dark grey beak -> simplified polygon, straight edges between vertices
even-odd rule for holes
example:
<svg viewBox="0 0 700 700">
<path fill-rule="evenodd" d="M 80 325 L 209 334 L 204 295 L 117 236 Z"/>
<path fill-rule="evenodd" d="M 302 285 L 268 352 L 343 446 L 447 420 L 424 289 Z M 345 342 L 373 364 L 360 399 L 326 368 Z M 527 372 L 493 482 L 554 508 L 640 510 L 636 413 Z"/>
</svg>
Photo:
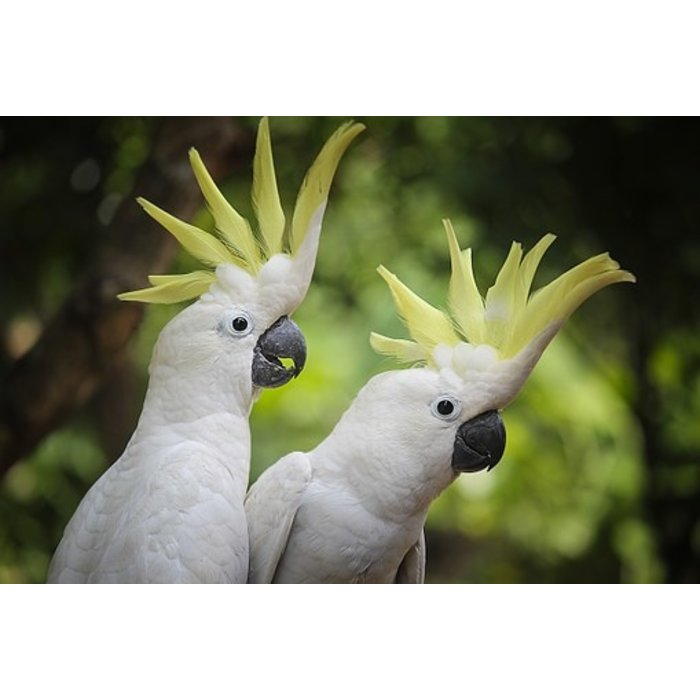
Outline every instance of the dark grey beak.
<svg viewBox="0 0 700 700">
<path fill-rule="evenodd" d="M 282 386 L 300 373 L 304 366 L 306 358 L 306 346 L 305 339 L 297 325 L 286 316 L 282 316 L 260 336 L 254 350 L 252 366 L 252 381 L 254 385 L 264 388 L 270 388 Z M 287 368 L 282 362 L 282 358 L 291 360 L 292 366 Z"/>
<path fill-rule="evenodd" d="M 458 428 L 454 444 L 452 459 L 452 468 L 459 472 L 474 472 L 486 469 L 490 470 L 499 462 L 504 452 L 506 440 L 505 428 L 498 412 L 494 410 L 479 415 L 464 423 Z"/>
</svg>

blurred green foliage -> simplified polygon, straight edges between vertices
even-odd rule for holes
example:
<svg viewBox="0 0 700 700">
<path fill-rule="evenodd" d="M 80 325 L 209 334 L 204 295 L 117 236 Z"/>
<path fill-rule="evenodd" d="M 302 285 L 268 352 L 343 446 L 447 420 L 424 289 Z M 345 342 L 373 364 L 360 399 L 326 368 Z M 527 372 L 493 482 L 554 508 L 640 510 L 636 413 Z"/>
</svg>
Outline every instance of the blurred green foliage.
<svg viewBox="0 0 700 700">
<path fill-rule="evenodd" d="M 545 231 L 559 234 L 536 279 L 536 287 L 585 257 L 606 250 L 640 278 L 638 284 L 606 288 L 580 309 L 545 354 L 519 398 L 503 413 L 509 439 L 504 460 L 493 472 L 462 476 L 432 507 L 428 522 L 428 581 L 481 582 L 574 581 L 647 582 L 700 580 L 700 340 L 696 299 L 700 283 L 700 245 L 698 241 L 698 124 L 697 120 L 395 117 L 362 119 L 369 128 L 344 157 L 330 197 L 314 282 L 295 318 L 308 339 L 307 369 L 289 386 L 265 392 L 252 412 L 253 479 L 284 453 L 311 448 L 325 436 L 369 376 L 393 366 L 368 348 L 369 331 L 403 336 L 386 288 L 374 270 L 381 262 L 437 306 L 444 302 L 449 266 L 441 218 L 451 217 L 462 246 L 474 246 L 476 280 L 485 292 L 514 238 L 529 248 Z M 131 190 L 134 174 L 148 154 L 156 119 L 109 119 L 0 122 L 0 260 L 13 273 L 0 276 L 4 368 L 30 343 L 69 289 L 84 260 L 97 253 L 101 231 L 115 206 L 135 206 Z M 87 489 L 118 454 L 104 444 L 104 421 L 111 421 L 109 387 L 82 412 L 9 471 L 0 484 L 0 581 L 41 581 L 63 528 Z M 325 139 L 342 120 L 332 118 L 272 118 L 271 129 L 281 194 L 289 210 L 304 172 Z M 129 373 L 137 378 L 126 413 L 132 427 L 143 395 L 151 349 L 160 329 L 177 308 L 153 306 L 133 343 Z M 225 180 L 223 189 L 242 213 L 249 213 L 249 176 Z M 238 123 L 253 133 L 258 120 L 244 117 Z M 190 263 L 182 253 L 175 266 L 186 272 Z"/>
</svg>

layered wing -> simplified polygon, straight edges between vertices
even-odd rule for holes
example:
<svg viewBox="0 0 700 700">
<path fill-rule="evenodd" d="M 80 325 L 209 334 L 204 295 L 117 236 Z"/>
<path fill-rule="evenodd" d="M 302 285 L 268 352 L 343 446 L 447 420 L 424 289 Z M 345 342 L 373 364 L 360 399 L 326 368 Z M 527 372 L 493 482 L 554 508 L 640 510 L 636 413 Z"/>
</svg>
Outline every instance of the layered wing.
<svg viewBox="0 0 700 700">
<path fill-rule="evenodd" d="M 420 536 L 417 542 L 408 551 L 398 569 L 395 583 L 400 584 L 423 584 L 425 581 L 425 570 L 426 554 L 424 530 L 421 530 Z"/>
<path fill-rule="evenodd" d="M 285 456 L 262 474 L 251 488 L 245 500 L 245 509 L 248 525 L 250 556 L 248 583 L 272 583 L 279 563 L 285 551 L 296 515 L 313 474 L 307 454 L 296 452 Z"/>
</svg>

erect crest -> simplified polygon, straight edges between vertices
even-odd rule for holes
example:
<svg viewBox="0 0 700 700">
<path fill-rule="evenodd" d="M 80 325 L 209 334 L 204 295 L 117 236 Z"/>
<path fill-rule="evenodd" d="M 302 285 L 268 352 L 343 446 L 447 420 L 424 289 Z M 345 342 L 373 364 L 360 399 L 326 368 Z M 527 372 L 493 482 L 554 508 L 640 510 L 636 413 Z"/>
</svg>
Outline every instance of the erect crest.
<svg viewBox="0 0 700 700">
<path fill-rule="evenodd" d="M 474 280 L 471 249 L 461 251 L 450 220 L 443 221 L 447 235 L 452 270 L 448 295 L 449 313 L 435 308 L 419 297 L 383 266 L 377 269 L 388 285 L 398 311 L 407 327 L 412 340 L 399 340 L 372 333 L 370 340 L 373 348 L 378 352 L 396 357 L 403 362 L 420 362 L 437 367 L 449 363 L 467 373 L 485 360 L 505 360 L 516 356 L 536 339 L 540 339 L 539 355 L 565 320 L 587 299 L 600 289 L 616 282 L 635 282 L 634 276 L 621 268 L 607 253 L 592 257 L 569 270 L 542 288 L 530 293 L 534 275 L 545 252 L 555 239 L 555 235 L 547 234 L 524 256 L 521 244 L 514 242 L 494 284 L 483 299 Z M 451 362 L 456 352 L 458 361 Z"/>
<path fill-rule="evenodd" d="M 267 118 L 262 118 L 258 132 L 253 167 L 252 203 L 258 225 L 256 236 L 248 221 L 237 212 L 225 198 L 209 174 L 198 152 L 193 147 L 188 154 L 195 177 L 215 221 L 216 231 L 212 234 L 178 219 L 141 197 L 138 201 L 145 211 L 175 237 L 183 248 L 208 268 L 185 274 L 148 276 L 153 287 L 119 294 L 118 299 L 154 303 L 175 303 L 195 298 L 207 291 L 216 278 L 214 268 L 223 263 L 235 264 L 255 277 L 270 258 L 281 253 L 294 258 L 310 230 L 320 226 L 319 211 L 322 216 L 336 169 L 341 158 L 350 143 L 365 127 L 361 124 L 349 122 L 338 128 L 325 144 L 304 178 L 297 198 L 290 228 L 285 229 L 285 218 L 278 193 Z M 309 273 L 313 268 L 313 261 L 304 267 Z"/>
</svg>

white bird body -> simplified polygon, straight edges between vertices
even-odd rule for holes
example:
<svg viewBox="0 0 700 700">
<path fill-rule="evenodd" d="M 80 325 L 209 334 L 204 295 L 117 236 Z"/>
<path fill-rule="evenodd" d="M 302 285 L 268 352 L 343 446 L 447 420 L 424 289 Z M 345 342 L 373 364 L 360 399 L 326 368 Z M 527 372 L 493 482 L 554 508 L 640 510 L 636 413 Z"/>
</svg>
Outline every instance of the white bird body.
<svg viewBox="0 0 700 700">
<path fill-rule="evenodd" d="M 328 437 L 310 453 L 291 453 L 261 474 L 245 499 L 251 545 L 250 582 L 418 583 L 423 581 L 425 554 L 423 528 L 431 502 L 459 475 L 450 462 L 458 424 L 482 412 L 483 403 L 476 400 L 445 421 L 432 413 L 435 400 L 464 388 L 460 381 L 456 386 L 452 377 L 424 368 L 381 373 L 367 383 Z"/>
<path fill-rule="evenodd" d="M 461 253 L 450 224 L 445 221 L 453 268 L 449 300 L 453 318 L 426 303 L 384 268 L 380 268 L 413 340 L 398 340 L 372 334 L 373 348 L 418 366 L 376 375 L 364 387 L 328 437 L 309 454 L 291 453 L 263 472 L 248 493 L 245 503 L 251 548 L 249 583 L 393 583 L 423 583 L 425 566 L 423 527 L 432 501 L 462 473 L 491 468 L 501 459 L 505 446 L 505 430 L 497 412 L 515 398 L 545 349 L 568 316 L 594 292 L 610 283 L 635 280 L 605 254 L 588 260 L 530 296 L 530 287 L 537 265 L 554 236 L 546 236 L 523 259 L 519 244 L 515 244 L 484 303 L 474 282 L 469 251 Z"/>
<path fill-rule="evenodd" d="M 195 174 L 217 224 L 218 238 L 181 221 L 143 200 L 144 209 L 172 233 L 188 251 L 216 270 L 149 278 L 154 287 L 120 295 L 121 299 L 165 303 L 201 297 L 166 324 L 158 339 L 149 368 L 150 380 L 140 419 L 124 453 L 90 489 L 69 523 L 49 568 L 48 582 L 246 583 L 248 572 L 248 533 L 243 503 L 248 483 L 250 460 L 249 413 L 262 388 L 281 386 L 302 370 L 306 354 L 304 338 L 288 317 L 303 300 L 311 281 L 329 189 L 339 159 L 362 125 L 344 125 L 331 137 L 312 166 L 300 190 L 288 243 L 283 239 L 285 220 L 278 199 L 266 120 L 262 120 L 254 166 L 253 202 L 260 224 L 260 241 L 254 237 L 249 224 L 230 206 L 211 179 L 195 150 L 190 154 Z M 284 357 L 293 362 L 293 367 L 284 366 Z"/>
<path fill-rule="evenodd" d="M 297 582 L 326 583 L 393 583 L 408 551 L 418 543 L 421 537 L 425 514 L 418 512 L 394 522 L 370 508 L 345 480 L 333 478 L 318 460 L 307 458 L 309 482 L 294 517 L 293 526 L 273 579 L 277 583 Z M 283 471 L 289 468 L 285 463 L 278 463 L 277 469 Z M 260 499 L 265 497 L 265 491 L 261 483 Z M 320 467 L 314 470 L 311 466 L 312 460 Z M 298 453 L 296 459 L 305 457 Z"/>
<path fill-rule="evenodd" d="M 70 522 L 50 567 L 49 581 L 80 583 L 115 582 L 243 582 L 247 575 L 247 529 L 242 503 L 247 485 L 250 444 L 248 417 L 255 393 L 249 369 L 255 335 L 235 339 L 217 329 L 222 312 L 221 293 L 213 292 L 180 313 L 163 329 L 153 355 L 149 386 L 138 425 L 121 457 L 90 489 Z"/>
</svg>

